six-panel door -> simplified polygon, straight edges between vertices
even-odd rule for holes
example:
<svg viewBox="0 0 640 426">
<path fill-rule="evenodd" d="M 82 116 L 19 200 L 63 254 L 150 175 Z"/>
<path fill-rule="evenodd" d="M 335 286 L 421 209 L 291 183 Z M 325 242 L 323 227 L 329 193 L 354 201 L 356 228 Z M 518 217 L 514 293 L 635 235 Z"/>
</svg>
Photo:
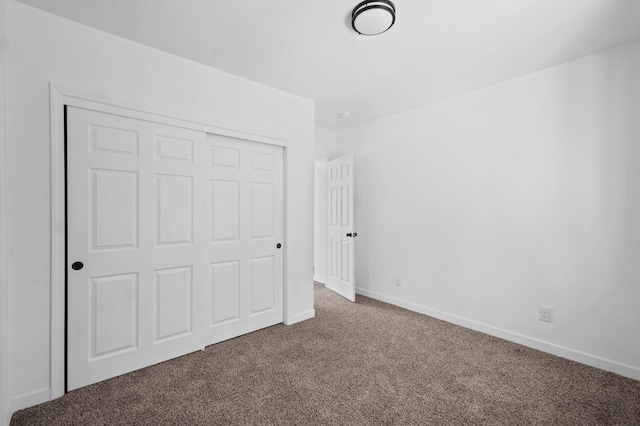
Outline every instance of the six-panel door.
<svg viewBox="0 0 640 426">
<path fill-rule="evenodd" d="M 67 233 L 68 263 L 67 389 L 73 389 L 197 350 L 207 345 L 281 322 L 283 318 L 283 253 L 275 245 L 283 240 L 283 148 L 77 108 L 67 107 Z M 82 268 L 71 268 L 73 262 L 82 262 Z"/>
<path fill-rule="evenodd" d="M 354 231 L 354 158 L 351 154 L 328 162 L 328 216 L 329 220 L 328 227 L 328 271 L 327 287 L 351 301 L 355 301 Z"/>
</svg>

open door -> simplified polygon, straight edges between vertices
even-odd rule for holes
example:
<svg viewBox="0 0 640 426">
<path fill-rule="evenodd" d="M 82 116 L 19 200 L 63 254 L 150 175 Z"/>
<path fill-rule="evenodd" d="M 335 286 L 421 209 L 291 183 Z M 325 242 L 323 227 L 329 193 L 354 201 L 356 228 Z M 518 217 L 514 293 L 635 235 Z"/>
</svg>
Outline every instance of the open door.
<svg viewBox="0 0 640 426">
<path fill-rule="evenodd" d="M 328 254 L 327 288 L 354 302 L 355 295 L 354 238 L 358 235 L 354 231 L 354 155 L 349 155 L 329 161 L 328 166 Z"/>
</svg>

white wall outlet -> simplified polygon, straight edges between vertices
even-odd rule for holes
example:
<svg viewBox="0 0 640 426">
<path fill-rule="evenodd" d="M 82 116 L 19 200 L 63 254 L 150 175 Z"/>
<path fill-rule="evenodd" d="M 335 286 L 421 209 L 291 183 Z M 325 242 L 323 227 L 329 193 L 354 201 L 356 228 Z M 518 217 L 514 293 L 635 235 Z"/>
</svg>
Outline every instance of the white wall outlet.
<svg viewBox="0 0 640 426">
<path fill-rule="evenodd" d="M 400 278 L 396 277 L 395 280 L 395 286 L 400 287 L 401 287 L 401 282 Z"/>
<path fill-rule="evenodd" d="M 542 321 L 548 322 L 552 322 L 553 320 L 553 312 L 551 308 L 541 306 L 540 308 L 539 306 L 539 319 Z"/>
</svg>

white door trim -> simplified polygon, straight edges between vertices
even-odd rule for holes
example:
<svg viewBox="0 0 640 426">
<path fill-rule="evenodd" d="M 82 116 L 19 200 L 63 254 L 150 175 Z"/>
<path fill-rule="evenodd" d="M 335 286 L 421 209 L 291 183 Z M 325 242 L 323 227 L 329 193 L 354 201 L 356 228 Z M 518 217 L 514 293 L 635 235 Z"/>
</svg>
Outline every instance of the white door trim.
<svg viewBox="0 0 640 426">
<path fill-rule="evenodd" d="M 65 136 L 64 109 L 65 105 L 72 106 L 175 126 L 253 141 L 286 147 L 288 138 L 262 131 L 241 126 L 208 119 L 190 117 L 185 115 L 89 92 L 57 85 L 50 83 L 51 195 L 51 375 L 51 400 L 64 395 L 65 369 L 65 273 L 66 227 L 65 196 Z M 286 218 L 287 197 L 286 192 L 286 165 L 284 175 L 284 209 L 285 213 L 284 246 L 287 247 Z M 286 272 L 284 278 L 284 318 L 286 323 L 288 308 L 288 299 Z M 285 251 L 284 271 L 286 271 L 287 260 Z M 284 148 L 285 166 L 287 152 Z"/>
<path fill-rule="evenodd" d="M 8 358 L 8 317 L 7 288 L 8 284 L 7 275 L 7 266 L 8 264 L 7 253 L 6 199 L 6 137 L 4 73 L 4 62 L 0 62 L 0 426 L 6 426 L 9 422 L 9 392 L 8 383 L 9 379 Z M 0 5 L 0 13 L 3 12 L 4 4 Z M 0 35 L 4 35 L 1 31 Z"/>
<path fill-rule="evenodd" d="M 314 276 L 314 280 L 323 284 L 326 284 L 327 278 L 327 253 L 326 246 L 328 238 L 327 197 L 326 195 L 327 183 L 326 175 L 325 178 L 321 183 L 324 187 L 324 197 L 320 198 L 317 193 L 318 182 L 314 180 Z M 322 251 L 322 271 L 325 274 L 318 274 L 315 268 L 315 260 L 316 256 L 315 251 L 317 248 L 317 239 L 322 237 L 325 250 Z M 316 235 L 316 221 L 315 215 L 322 210 L 323 222 L 322 226 L 325 231 L 323 235 Z M 318 164 L 323 164 L 326 170 L 329 158 L 325 156 L 320 156 L 316 155 L 314 158 L 314 175 L 315 175 Z M 315 204 L 320 199 L 320 207 Z"/>
</svg>

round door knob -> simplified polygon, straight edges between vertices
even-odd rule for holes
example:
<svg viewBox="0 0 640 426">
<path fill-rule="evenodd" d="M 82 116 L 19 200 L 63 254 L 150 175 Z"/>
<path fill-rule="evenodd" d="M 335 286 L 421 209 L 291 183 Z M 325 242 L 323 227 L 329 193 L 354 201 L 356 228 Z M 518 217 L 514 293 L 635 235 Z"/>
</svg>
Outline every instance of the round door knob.
<svg viewBox="0 0 640 426">
<path fill-rule="evenodd" d="M 281 243 L 277 243 L 276 248 L 279 249 L 282 247 Z"/>
<path fill-rule="evenodd" d="M 84 266 L 83 263 L 78 261 L 79 262 L 74 262 L 71 266 L 73 270 L 81 270 L 83 267 Z"/>
</svg>

